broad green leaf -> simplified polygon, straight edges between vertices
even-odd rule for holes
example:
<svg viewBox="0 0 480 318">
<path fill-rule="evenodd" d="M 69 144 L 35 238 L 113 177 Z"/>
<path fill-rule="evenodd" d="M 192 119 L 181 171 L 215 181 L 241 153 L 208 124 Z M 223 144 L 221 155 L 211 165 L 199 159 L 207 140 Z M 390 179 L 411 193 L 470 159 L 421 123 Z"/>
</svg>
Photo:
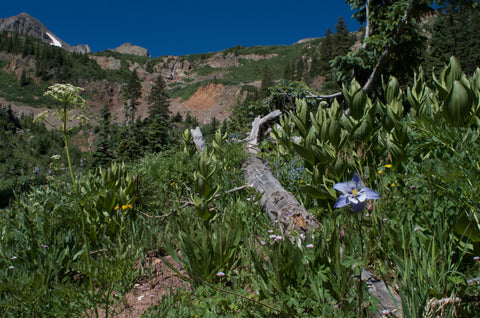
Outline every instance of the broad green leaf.
<svg viewBox="0 0 480 318">
<path fill-rule="evenodd" d="M 458 221 L 454 229 L 454 230 L 458 235 L 463 236 L 469 238 L 473 242 L 475 243 L 480 241 L 480 233 L 479 226 L 476 222 L 474 217 L 470 217 L 463 212 Z"/>
<path fill-rule="evenodd" d="M 292 145 L 295 151 L 306 161 L 310 164 L 313 165 L 315 165 L 315 158 L 313 152 L 309 149 L 308 149 L 303 146 L 296 143 L 292 143 Z"/>
<path fill-rule="evenodd" d="M 354 94 L 351 102 L 349 106 L 350 108 L 350 113 L 352 117 L 358 120 L 362 118 L 367 102 L 368 98 L 366 92 L 362 89 L 358 89 Z"/>
<path fill-rule="evenodd" d="M 445 117 L 449 121 L 453 124 L 458 126 L 463 124 L 468 121 L 470 113 L 472 106 L 472 97 L 469 91 L 470 89 L 464 86 L 464 84 L 459 81 L 454 81 L 452 89 L 448 95 L 445 100 L 443 109 Z"/>
</svg>

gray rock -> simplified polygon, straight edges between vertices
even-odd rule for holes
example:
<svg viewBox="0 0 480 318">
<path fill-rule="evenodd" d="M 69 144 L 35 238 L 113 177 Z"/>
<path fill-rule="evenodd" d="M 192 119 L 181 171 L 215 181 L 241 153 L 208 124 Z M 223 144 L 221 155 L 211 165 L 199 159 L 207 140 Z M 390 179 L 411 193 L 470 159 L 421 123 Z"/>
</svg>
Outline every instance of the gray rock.
<svg viewBox="0 0 480 318">
<path fill-rule="evenodd" d="M 113 50 L 114 51 L 124 54 L 129 54 L 133 55 L 150 57 L 150 54 L 147 49 L 144 48 L 139 46 L 134 45 L 130 43 L 125 43 Z"/>
<path fill-rule="evenodd" d="M 85 54 L 86 53 L 90 53 L 92 52 L 91 49 L 88 44 L 81 44 L 73 47 L 74 52 L 79 53 Z"/>
</svg>

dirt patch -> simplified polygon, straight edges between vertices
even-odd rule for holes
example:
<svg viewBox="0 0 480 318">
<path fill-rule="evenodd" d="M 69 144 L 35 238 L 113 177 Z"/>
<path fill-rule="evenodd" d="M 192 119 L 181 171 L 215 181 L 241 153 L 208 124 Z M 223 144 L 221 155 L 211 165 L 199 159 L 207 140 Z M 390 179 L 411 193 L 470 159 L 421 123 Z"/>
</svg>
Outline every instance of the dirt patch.
<svg viewBox="0 0 480 318">
<path fill-rule="evenodd" d="M 195 92 L 193 96 L 183 103 L 186 108 L 197 109 L 195 110 L 207 109 L 211 107 L 215 102 L 222 94 L 224 90 L 224 85 L 220 84 L 215 84 L 211 83 L 206 86 L 201 87 Z"/>
<path fill-rule="evenodd" d="M 231 113 L 232 108 L 239 100 L 242 101 L 246 95 L 241 95 L 241 87 L 236 85 L 227 85 L 210 83 L 208 85 L 200 87 L 195 94 L 186 101 L 181 102 L 179 98 L 170 101 L 170 109 L 173 114 L 180 113 L 184 119 L 187 113 L 196 118 L 202 124 L 210 123 L 212 118 L 214 117 L 218 120 L 222 121 L 227 118 Z"/>
<path fill-rule="evenodd" d="M 172 290 L 185 287 L 185 283 L 181 279 L 177 277 L 175 271 L 168 267 L 161 258 L 151 257 L 149 260 L 151 265 L 150 269 L 146 269 L 150 273 L 141 277 L 136 283 L 133 288 L 112 310 L 114 314 L 108 316 L 115 318 L 132 318 L 141 317 L 146 310 L 151 307 L 159 304 L 164 296 L 168 294 L 172 288 Z M 175 263 L 171 256 L 165 256 L 164 259 L 173 264 Z M 101 318 L 105 318 L 105 311 L 100 309 L 99 313 Z M 180 269 L 180 267 L 177 263 L 175 268 Z"/>
</svg>

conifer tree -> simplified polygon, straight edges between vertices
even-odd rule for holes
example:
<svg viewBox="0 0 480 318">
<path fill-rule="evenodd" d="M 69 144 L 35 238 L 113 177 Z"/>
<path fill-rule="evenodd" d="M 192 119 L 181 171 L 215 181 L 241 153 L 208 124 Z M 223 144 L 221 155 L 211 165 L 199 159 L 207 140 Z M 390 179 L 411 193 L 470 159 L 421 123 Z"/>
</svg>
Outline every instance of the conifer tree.
<svg viewBox="0 0 480 318">
<path fill-rule="evenodd" d="M 450 9 L 467 8 L 478 10 L 478 1 L 464 0 L 453 1 L 443 0 L 438 1 L 428 0 L 385 0 L 381 1 L 375 0 L 345 0 L 357 12 L 353 15 L 360 23 L 365 24 L 365 32 L 362 40 L 362 44 L 357 50 L 349 52 L 343 56 L 336 56 L 332 63 L 336 71 L 338 80 L 343 81 L 350 81 L 353 75 L 362 86 L 363 90 L 368 91 L 374 88 L 383 74 L 394 74 L 398 79 L 409 76 L 418 68 L 427 49 L 427 39 L 424 32 L 423 21 L 427 15 L 431 16 L 434 12 L 438 13 Z"/>
<path fill-rule="evenodd" d="M 99 137 L 95 145 L 95 149 L 92 155 L 92 166 L 107 166 L 114 158 L 114 154 L 112 150 L 112 137 L 111 139 L 112 132 L 111 125 L 112 127 L 111 114 L 107 104 L 105 104 L 101 110 L 100 114 Z"/>
<path fill-rule="evenodd" d="M 170 117 L 171 113 L 169 109 L 169 97 L 166 91 L 166 86 L 165 82 L 162 77 L 163 76 L 158 76 L 153 87 L 148 100 L 150 104 L 149 106 L 148 113 L 150 118 L 160 118 L 164 120 L 164 121 L 168 121 Z"/>
<path fill-rule="evenodd" d="M 342 55 L 347 53 L 354 42 L 353 38 L 350 34 L 346 22 L 340 16 L 335 27 L 336 32 L 333 36 L 333 41 L 332 41 L 334 45 L 332 46 L 333 50 L 332 54 L 333 56 Z"/>
<path fill-rule="evenodd" d="M 24 69 L 21 74 L 20 79 L 20 84 L 22 87 L 26 86 L 30 84 L 30 79 L 26 74 L 26 73 L 25 69 Z"/>
<path fill-rule="evenodd" d="M 186 127 L 187 128 L 194 128 L 199 125 L 199 123 L 197 119 L 195 117 L 191 116 L 190 112 L 187 112 L 184 122 L 184 124 Z"/>
<path fill-rule="evenodd" d="M 169 132 L 169 121 L 171 113 L 169 110 L 169 97 L 166 91 L 166 85 L 162 77 L 158 76 L 153 87 L 148 99 L 149 103 L 149 107 L 148 111 L 149 117 L 145 119 L 143 128 L 146 142 L 146 150 L 153 152 L 161 151 L 166 146 L 172 142 Z"/>
<path fill-rule="evenodd" d="M 330 28 L 331 27 L 328 27 L 322 42 L 321 43 L 320 47 L 320 51 L 319 72 L 322 73 L 329 72 L 331 69 L 329 62 L 334 58 L 333 47 L 334 45 L 333 34 Z"/>
<path fill-rule="evenodd" d="M 260 87 L 259 91 L 259 95 L 258 98 L 261 99 L 265 98 L 269 95 L 269 91 L 268 89 L 274 85 L 273 76 L 273 75 L 268 67 L 268 65 L 265 65 L 262 72 L 262 78 Z"/>
<path fill-rule="evenodd" d="M 287 80 L 292 81 L 294 79 L 294 75 L 292 67 L 290 63 L 287 63 L 287 65 L 284 72 L 284 79 Z"/>
<path fill-rule="evenodd" d="M 480 26 L 480 10 L 467 10 L 462 7 L 457 10 L 450 10 L 439 14 L 434 23 L 432 34 L 429 44 L 430 49 L 427 58 L 426 67 L 441 70 L 445 64 L 447 64 L 451 56 L 455 56 L 462 66 L 462 70 L 471 75 L 480 62 L 480 40 L 479 36 L 475 36 Z"/>
<path fill-rule="evenodd" d="M 224 119 L 222 123 L 222 125 L 220 129 L 222 134 L 225 134 L 227 132 L 228 128 L 228 123 L 227 119 Z"/>
<path fill-rule="evenodd" d="M 136 110 L 139 103 L 138 101 L 142 93 L 140 80 L 135 70 L 129 76 L 128 83 L 124 87 L 123 93 L 123 97 L 125 106 L 125 122 L 127 126 L 134 124 Z"/>
<path fill-rule="evenodd" d="M 141 143 L 139 136 L 135 123 L 129 126 L 131 127 L 123 126 L 117 135 L 119 140 L 117 148 L 117 155 L 116 155 L 119 160 L 125 161 L 129 161 L 133 160 L 137 158 L 141 155 L 142 151 L 140 143 Z"/>
<path fill-rule="evenodd" d="M 301 56 L 296 65 L 295 80 L 300 81 L 302 81 L 304 77 L 305 69 L 304 63 L 302 57 Z"/>
</svg>

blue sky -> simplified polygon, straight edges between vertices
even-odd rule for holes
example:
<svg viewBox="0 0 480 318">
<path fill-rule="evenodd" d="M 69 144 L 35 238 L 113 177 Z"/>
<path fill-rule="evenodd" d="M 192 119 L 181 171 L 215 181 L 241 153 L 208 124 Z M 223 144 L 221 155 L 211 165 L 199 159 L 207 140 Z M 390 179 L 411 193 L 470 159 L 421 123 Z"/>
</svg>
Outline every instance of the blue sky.
<svg viewBox="0 0 480 318">
<path fill-rule="evenodd" d="M 9 1 L 2 2 L 0 19 L 26 12 L 39 20 L 56 35 L 71 45 L 88 44 L 94 52 L 115 48 L 127 42 L 147 48 L 153 57 L 165 55 L 183 55 L 218 51 L 238 45 L 244 46 L 292 44 L 303 38 L 322 37 L 329 26 L 333 31 L 340 16 L 345 20 L 350 31 L 358 30 L 359 24 L 350 18 L 354 11 L 342 0 L 326 1 L 322 0 L 312 1 L 295 0 L 259 1 L 246 0 L 234 2 L 228 1 L 173 1 L 118 0 L 114 1 L 91 0 L 75 1 L 39 0 Z"/>
</svg>

